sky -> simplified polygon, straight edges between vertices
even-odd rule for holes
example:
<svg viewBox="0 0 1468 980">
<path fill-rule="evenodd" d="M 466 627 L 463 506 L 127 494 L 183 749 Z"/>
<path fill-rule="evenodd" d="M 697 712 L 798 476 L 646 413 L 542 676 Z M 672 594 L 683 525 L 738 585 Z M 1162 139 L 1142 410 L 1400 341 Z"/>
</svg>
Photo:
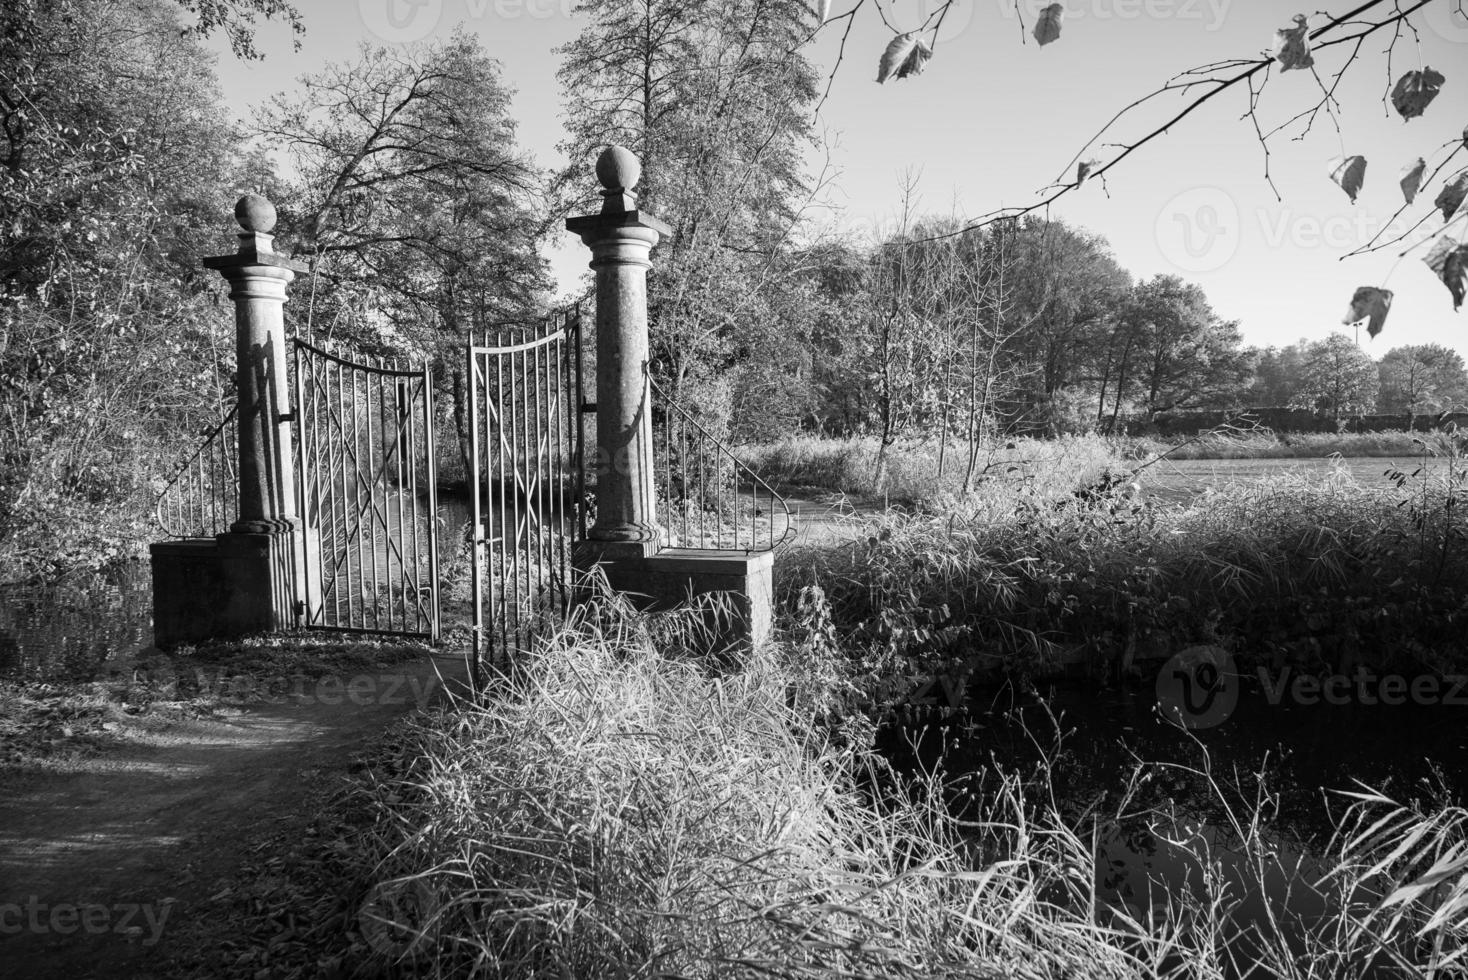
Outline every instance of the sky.
<svg viewBox="0 0 1468 980">
<path fill-rule="evenodd" d="M 1450 294 L 1421 260 L 1427 246 L 1398 255 L 1425 235 L 1368 255 L 1342 258 L 1386 226 L 1403 202 L 1398 175 L 1418 155 L 1433 163 L 1462 141 L 1468 121 L 1468 24 L 1450 0 L 1436 0 L 1412 18 L 1417 34 L 1405 33 L 1392 54 L 1391 77 L 1427 65 L 1448 78 L 1424 116 L 1405 122 L 1388 104 L 1387 34 L 1372 35 L 1338 87 L 1335 119 L 1322 115 L 1302 138 L 1299 125 L 1272 138 L 1267 168 L 1243 86 L 1225 93 L 1123 162 L 1107 176 L 1061 198 L 1048 213 L 1107 237 L 1119 262 L 1137 278 L 1174 273 L 1201 285 L 1220 316 L 1239 321 L 1246 343 L 1269 347 L 1353 330 L 1340 324 L 1356 286 L 1381 286 L 1396 293 L 1384 333 L 1362 344 L 1374 357 L 1403 344 L 1442 343 L 1468 356 L 1468 309 L 1454 313 Z M 1113 115 L 1190 67 L 1258 56 L 1296 11 L 1268 0 L 1068 0 L 1061 38 L 1041 49 L 1028 34 L 1042 0 L 958 0 L 923 74 L 876 85 L 878 58 L 894 32 L 921 26 L 939 0 L 887 0 L 878 11 L 875 0 L 862 0 L 818 123 L 835 175 L 813 214 L 822 225 L 868 233 L 896 223 L 906 174 L 916 178 L 921 212 L 968 217 L 1035 201 L 1044 187 L 1073 177 L 1075 155 Z M 225 99 L 239 117 L 301 75 L 355 56 L 358 44 L 392 45 L 446 36 L 462 23 L 499 62 L 512 86 L 521 145 L 544 167 L 561 165 L 562 105 L 554 50 L 586 27 L 572 0 L 296 0 L 307 27 L 298 52 L 287 29 L 266 23 L 256 41 L 265 59 L 241 63 L 215 38 Z M 1309 71 L 1274 72 L 1259 96 L 1257 118 L 1265 132 L 1318 101 L 1321 85 Z M 1143 135 L 1185 103 L 1179 93 L 1166 93 L 1084 155 L 1107 161 L 1118 144 Z M 824 74 L 836 65 L 846 13 L 857 0 L 832 0 L 833 17 L 806 52 Z M 564 293 L 575 288 L 588 259 L 578 240 L 566 233 L 551 248 L 552 269 Z M 1368 159 L 1365 183 L 1355 204 L 1329 179 L 1331 159 L 1357 153 Z M 1318 52 L 1319 77 L 1330 85 L 1349 44 Z M 1442 178 L 1423 189 L 1406 223 L 1426 212 Z M 1355 4 L 1333 0 L 1326 9 L 1338 14 Z M 1459 241 L 1468 236 L 1468 220 L 1454 225 Z M 1468 164 L 1464 150 L 1446 176 Z M 827 157 L 812 154 L 813 174 Z M 1436 216 L 1423 229 L 1442 227 Z"/>
</svg>

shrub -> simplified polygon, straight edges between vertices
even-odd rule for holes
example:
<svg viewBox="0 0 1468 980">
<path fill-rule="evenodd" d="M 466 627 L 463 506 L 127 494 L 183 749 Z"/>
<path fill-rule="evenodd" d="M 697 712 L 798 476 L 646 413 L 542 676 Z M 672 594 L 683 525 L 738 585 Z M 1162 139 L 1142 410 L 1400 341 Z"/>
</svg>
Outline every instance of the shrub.
<svg viewBox="0 0 1468 980">
<path fill-rule="evenodd" d="M 1154 509 L 1115 491 L 1095 499 L 1053 498 L 1030 492 L 965 499 L 944 516 L 889 513 L 876 520 L 849 546 L 789 552 L 779 560 L 780 601 L 789 606 L 811 582 L 823 585 L 840 645 L 859 663 L 876 667 L 887 685 L 878 698 L 893 705 L 936 677 L 962 678 L 975 669 L 1049 674 L 1070 660 L 1123 669 L 1139 656 L 1162 656 L 1201 641 L 1224 644 L 1245 662 L 1282 659 L 1306 667 L 1338 667 L 1362 660 L 1440 670 L 1463 666 L 1462 617 L 1468 594 L 1468 556 L 1459 487 L 1404 475 L 1401 488 L 1368 492 L 1341 475 L 1317 483 L 1294 477 L 1209 491 L 1188 507 Z"/>
</svg>

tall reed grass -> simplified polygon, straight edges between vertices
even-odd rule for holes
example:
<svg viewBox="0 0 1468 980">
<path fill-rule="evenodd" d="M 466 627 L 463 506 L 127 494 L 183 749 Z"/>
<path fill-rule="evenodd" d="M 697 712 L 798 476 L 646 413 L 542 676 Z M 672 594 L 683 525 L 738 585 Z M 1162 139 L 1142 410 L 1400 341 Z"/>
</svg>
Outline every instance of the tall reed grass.
<svg viewBox="0 0 1468 980">
<path fill-rule="evenodd" d="M 819 585 L 828 604 L 836 643 L 890 682 L 880 697 L 896 705 L 935 675 L 960 677 L 976 669 L 1045 674 L 1077 662 L 1116 670 L 1202 642 L 1227 646 L 1242 662 L 1287 662 L 1313 668 L 1348 668 L 1355 663 L 1436 670 L 1463 669 L 1468 658 L 1458 621 L 1468 597 L 1468 517 L 1457 503 L 1460 487 L 1408 478 L 1400 489 L 1367 490 L 1339 472 L 1324 481 L 1291 476 L 1208 491 L 1188 507 L 1153 508 L 1120 494 L 1093 500 L 1047 498 L 1034 492 L 971 496 L 943 515 L 888 513 L 873 520 L 848 546 L 791 551 L 779 558 L 777 581 L 785 608 L 795 609 L 805 588 Z"/>
<path fill-rule="evenodd" d="M 680 650 L 676 634 L 620 614 L 589 618 L 539 648 L 494 697 L 420 716 L 401 730 L 341 807 L 351 814 L 323 844 L 342 876 L 318 885 L 331 900 L 300 900 L 320 921 L 275 914 L 290 935 L 256 933 L 261 944 L 325 958 L 353 976 L 812 978 L 1173 978 L 1189 980 L 1279 976 L 1308 980 L 1462 976 L 1468 847 L 1462 810 L 1418 813 L 1364 793 L 1308 882 L 1330 901 L 1328 914 L 1303 923 L 1283 904 L 1246 921 L 1240 910 L 1253 876 L 1278 877 L 1281 860 L 1254 809 L 1244 806 L 1218 834 L 1189 836 L 1161 819 L 1152 826 L 1196 862 L 1196 888 L 1160 889 L 1150 902 L 1129 905 L 1106 894 L 1096 862 L 1097 815 L 1063 816 L 1044 773 L 897 777 L 866 744 L 833 745 L 818 722 L 823 696 L 809 650 L 766 649 L 712 671 Z M 245 955 L 250 971 L 266 960 Z"/>
</svg>

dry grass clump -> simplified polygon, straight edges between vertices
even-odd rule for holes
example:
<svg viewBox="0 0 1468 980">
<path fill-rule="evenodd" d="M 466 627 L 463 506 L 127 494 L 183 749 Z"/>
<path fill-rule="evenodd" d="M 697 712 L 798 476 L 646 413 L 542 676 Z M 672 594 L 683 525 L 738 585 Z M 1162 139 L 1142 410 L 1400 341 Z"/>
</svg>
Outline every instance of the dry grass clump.
<svg viewBox="0 0 1468 980">
<path fill-rule="evenodd" d="M 876 663 L 893 684 L 878 697 L 898 702 L 929 678 L 987 668 L 1045 672 L 1065 661 L 1119 666 L 1137 657 L 1166 656 L 1194 643 L 1222 643 L 1247 660 L 1279 657 L 1306 667 L 1333 667 L 1353 657 L 1375 664 L 1462 670 L 1465 655 L 1455 617 L 1468 597 L 1468 512 L 1457 503 L 1461 487 L 1420 481 L 1381 491 L 1363 489 L 1342 473 L 1320 481 L 1291 476 L 1207 492 L 1188 507 L 1153 508 L 1122 495 L 1048 502 L 1027 492 L 969 498 L 942 515 L 884 514 L 847 546 L 796 551 L 780 558 L 782 600 L 791 607 L 806 587 L 818 583 L 827 599 L 837 643 L 857 660 Z"/>
<path fill-rule="evenodd" d="M 777 487 L 812 487 L 927 510 L 943 510 L 966 495 L 967 447 L 953 442 L 944 452 L 936 440 L 903 440 L 890 447 L 883 467 L 879 465 L 879 442 L 874 438 L 827 439 L 796 435 L 772 444 L 744 447 L 739 453 L 748 465 Z M 1042 439 L 1019 437 L 983 446 L 969 482 L 968 494 L 981 498 L 1020 489 L 1046 496 L 1064 495 L 1094 482 L 1105 473 L 1125 470 L 1115 442 L 1099 436 L 1087 435 Z"/>
<path fill-rule="evenodd" d="M 380 960 L 417 975 L 548 977 L 1136 977 L 1156 959 L 1146 929 L 1099 925 L 1088 849 L 1061 827 L 998 821 L 976 832 L 989 846 L 974 848 L 933 792 L 880 793 L 876 759 L 864 749 L 835 750 L 813 733 L 807 708 L 790 702 L 790 672 L 767 653 L 720 677 L 655 650 L 631 630 L 565 633 L 533 655 L 510 687 L 482 705 L 464 705 L 413 727 L 403 754 L 415 760 L 404 775 L 376 787 L 374 848 L 381 856 L 359 917 L 362 935 Z M 994 855 L 976 867 L 971 856 L 982 850 Z"/>
<path fill-rule="evenodd" d="M 1433 434 L 1396 431 L 1350 433 L 1278 433 L 1266 428 L 1214 432 L 1200 437 L 1177 437 L 1170 439 L 1150 437 L 1133 437 L 1125 441 L 1125 453 L 1129 458 L 1146 459 L 1166 453 L 1172 460 L 1207 459 L 1286 459 L 1325 458 L 1330 456 L 1395 458 L 1403 460 L 1423 455 L 1423 439 L 1431 440 Z"/>
</svg>

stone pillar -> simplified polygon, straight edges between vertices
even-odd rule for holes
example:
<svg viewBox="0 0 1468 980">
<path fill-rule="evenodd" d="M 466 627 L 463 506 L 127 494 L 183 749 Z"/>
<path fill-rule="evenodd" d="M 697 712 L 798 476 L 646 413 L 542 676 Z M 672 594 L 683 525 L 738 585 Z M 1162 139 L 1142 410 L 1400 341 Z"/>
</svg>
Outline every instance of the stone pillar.
<svg viewBox="0 0 1468 980">
<path fill-rule="evenodd" d="M 598 565 L 611 588 L 626 595 L 640 608 L 657 611 L 704 602 L 706 597 L 722 596 L 727 614 L 716 603 L 703 606 L 711 651 L 761 644 L 770 631 L 772 619 L 772 554 L 664 548 L 664 534 L 656 523 L 649 380 L 646 276 L 651 248 L 672 229 L 637 208 L 634 188 L 640 175 L 640 161 L 623 147 L 609 147 L 598 159 L 596 169 L 604 201 L 600 213 L 568 219 L 567 226 L 591 249 L 596 276 L 597 440 L 595 465 L 597 519 L 575 551 L 575 564 L 581 572 Z"/>
<path fill-rule="evenodd" d="M 234 213 L 242 229 L 237 253 L 202 260 L 205 267 L 219 271 L 230 284 L 237 329 L 238 518 L 229 531 L 215 539 L 155 543 L 152 547 L 155 643 L 161 647 L 295 626 L 307 601 L 305 567 L 309 551 L 296 510 L 294 458 L 283 309 L 288 285 L 302 266 L 274 252 L 272 231 L 276 221 L 275 207 L 265 198 L 251 194 L 239 200 Z"/>
<path fill-rule="evenodd" d="M 566 226 L 590 248 L 596 277 L 596 400 L 597 440 L 594 462 L 597 516 L 586 545 L 600 557 L 636 557 L 657 553 L 663 533 L 656 523 L 649 384 L 647 372 L 648 348 L 646 272 L 651 268 L 650 249 L 672 230 L 652 216 L 638 210 L 634 190 L 640 175 L 640 163 L 629 150 L 611 146 L 599 156 L 595 170 L 602 187 L 603 204 L 600 213 L 567 219 Z"/>
<path fill-rule="evenodd" d="M 231 529 L 234 533 L 293 533 L 297 528 L 293 450 L 283 309 L 288 285 L 303 266 L 274 252 L 272 231 L 276 222 L 276 209 L 266 198 L 247 194 L 235 206 L 235 215 L 243 231 L 239 232 L 240 247 L 235 254 L 203 259 L 203 266 L 217 270 L 229 282 L 236 311 L 237 343 L 237 413 L 239 462 L 238 519 Z"/>
</svg>

